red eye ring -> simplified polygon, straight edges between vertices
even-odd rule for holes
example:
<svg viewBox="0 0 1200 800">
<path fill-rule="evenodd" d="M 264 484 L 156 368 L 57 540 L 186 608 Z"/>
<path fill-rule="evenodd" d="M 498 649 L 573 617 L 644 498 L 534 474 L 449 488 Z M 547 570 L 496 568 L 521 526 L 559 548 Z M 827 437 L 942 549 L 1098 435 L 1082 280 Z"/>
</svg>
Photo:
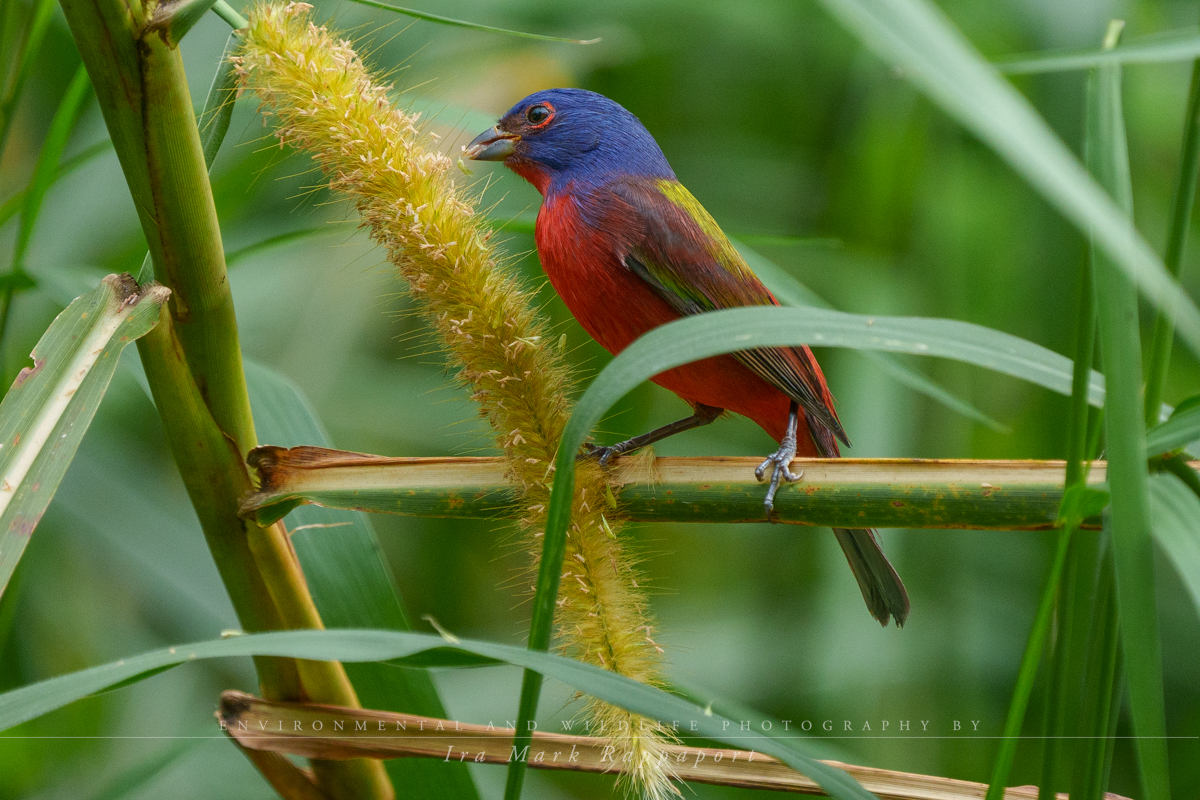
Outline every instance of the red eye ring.
<svg viewBox="0 0 1200 800">
<path fill-rule="evenodd" d="M 552 104 L 546 102 L 542 102 L 531 106 L 525 111 L 525 118 L 530 127 L 536 129 L 544 127 L 552 121 L 555 115 L 555 110 Z"/>
</svg>

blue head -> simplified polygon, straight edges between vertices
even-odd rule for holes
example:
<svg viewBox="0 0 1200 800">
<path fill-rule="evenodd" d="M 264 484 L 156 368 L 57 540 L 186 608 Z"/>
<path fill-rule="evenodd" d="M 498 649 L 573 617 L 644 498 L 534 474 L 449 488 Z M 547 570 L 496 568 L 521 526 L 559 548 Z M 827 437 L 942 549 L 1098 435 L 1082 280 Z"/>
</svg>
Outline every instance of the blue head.
<svg viewBox="0 0 1200 800">
<path fill-rule="evenodd" d="M 551 89 L 532 94 L 517 103 L 500 120 L 496 126 L 477 137 L 465 150 L 467 157 L 477 160 L 501 161 L 535 185 L 545 196 L 570 183 L 596 186 L 617 175 L 674 178 L 674 173 L 655 140 L 635 116 L 617 103 L 597 93 L 578 89 Z"/>
</svg>

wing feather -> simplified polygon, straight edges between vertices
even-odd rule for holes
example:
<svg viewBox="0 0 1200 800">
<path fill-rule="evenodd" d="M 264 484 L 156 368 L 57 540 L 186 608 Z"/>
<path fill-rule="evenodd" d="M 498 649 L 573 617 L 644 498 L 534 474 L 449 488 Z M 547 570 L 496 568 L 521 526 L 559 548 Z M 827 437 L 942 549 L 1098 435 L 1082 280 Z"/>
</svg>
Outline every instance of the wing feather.
<svg viewBox="0 0 1200 800">
<path fill-rule="evenodd" d="M 608 196 L 622 207 L 610 209 L 605 216 L 626 226 L 632 220 L 638 230 L 626 232 L 627 252 L 622 253 L 622 264 L 654 289 L 674 309 L 684 315 L 744 306 L 779 305 L 774 297 L 758 279 L 708 213 L 683 186 L 674 180 L 625 177 L 610 184 Z M 732 354 L 746 367 L 799 404 L 805 412 L 814 439 L 825 455 L 837 455 L 836 437 L 849 445 L 816 359 L 808 347 L 756 348 Z"/>
</svg>

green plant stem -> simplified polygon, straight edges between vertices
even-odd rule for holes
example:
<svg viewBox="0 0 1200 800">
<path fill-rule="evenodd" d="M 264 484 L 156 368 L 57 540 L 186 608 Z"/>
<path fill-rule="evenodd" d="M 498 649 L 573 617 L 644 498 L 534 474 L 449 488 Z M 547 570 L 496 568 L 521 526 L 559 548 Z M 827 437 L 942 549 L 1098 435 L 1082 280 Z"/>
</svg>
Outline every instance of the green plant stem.
<svg viewBox="0 0 1200 800">
<path fill-rule="evenodd" d="M 250 630 L 290 627 L 322 627 L 282 525 L 258 526 L 237 518 L 237 499 L 252 487 L 243 456 L 256 442 L 243 369 L 235 315 L 202 144 L 179 52 L 154 32 L 146 33 L 143 7 L 114 0 L 64 0 L 64 12 L 90 75 L 143 226 L 158 281 L 172 289 L 168 325 L 160 324 L 152 340 L 143 339 L 139 351 L 175 457 L 217 564 L 244 627 Z M 264 695 L 357 705 L 357 698 L 339 662 L 301 661 L 260 664 Z M 313 769 L 322 790 L 336 800 L 392 798 L 393 791 L 380 762 L 357 760 L 345 762 L 314 762 Z"/>
<path fill-rule="evenodd" d="M 1099 554 L 1098 573 L 1093 581 L 1097 588 L 1094 603 L 1093 623 L 1087 647 L 1086 670 L 1077 732 L 1077 743 L 1069 795 L 1074 800 L 1101 800 L 1106 785 L 1114 741 L 1115 727 L 1119 715 L 1121 682 L 1119 678 L 1120 666 L 1119 629 L 1110 538 L 1107 534 Z"/>
<path fill-rule="evenodd" d="M 228 23 L 235 30 L 240 30 L 246 28 L 249 24 L 248 20 L 231 7 L 225 0 L 216 0 L 212 7 L 212 11 L 218 16 Z"/>
<path fill-rule="evenodd" d="M 1196 60 L 1193 65 L 1179 170 L 1172 204 L 1171 219 L 1164 265 L 1170 274 L 1178 278 L 1181 273 L 1183 256 L 1189 231 L 1200 166 L 1200 60 Z M 1146 426 L 1153 426 L 1159 422 L 1159 411 L 1164 393 L 1174 337 L 1174 328 L 1171 318 L 1158 312 L 1155 317 L 1150 361 L 1147 371 L 1145 410 Z"/>
<path fill-rule="evenodd" d="M 1105 253 L 1098 252 L 1094 263 L 1102 360 L 1107 381 L 1105 426 L 1108 451 L 1113 553 L 1118 615 L 1144 797 L 1148 800 L 1166 800 L 1170 797 L 1161 652 L 1154 588 L 1155 584 L 1145 436 L 1138 298 L 1133 282 Z M 1089 83 L 1088 160 L 1093 173 L 1127 215 L 1126 224 L 1132 226 L 1132 193 L 1121 101 L 1120 66 L 1099 67 Z"/>
<path fill-rule="evenodd" d="M 1019 669 L 1016 686 L 1011 699 L 1000 748 L 995 760 L 986 800 L 1002 800 L 1016 750 L 1025 716 L 1052 618 L 1071 539 L 1071 528 L 1067 527 L 1060 533 L 1054 558 L 1043 591 Z"/>
</svg>

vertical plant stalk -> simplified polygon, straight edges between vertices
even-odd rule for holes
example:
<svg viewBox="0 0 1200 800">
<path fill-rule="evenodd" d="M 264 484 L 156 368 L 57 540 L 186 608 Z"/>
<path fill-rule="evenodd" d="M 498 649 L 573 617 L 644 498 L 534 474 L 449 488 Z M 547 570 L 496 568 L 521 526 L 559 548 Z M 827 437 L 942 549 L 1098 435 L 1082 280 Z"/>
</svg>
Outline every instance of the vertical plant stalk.
<svg viewBox="0 0 1200 800">
<path fill-rule="evenodd" d="M 281 524 L 263 527 L 239 519 L 238 499 L 252 487 L 243 456 L 256 444 L 223 248 L 204 155 L 180 54 L 159 30 L 149 29 L 143 6 L 118 0 L 63 0 L 64 12 L 92 81 L 142 223 L 158 280 L 172 289 L 170 304 L 152 335 L 139 341 L 139 352 L 175 458 L 215 560 L 245 630 L 323 627 Z M 358 706 L 357 697 L 340 663 L 258 659 L 263 694 Z M 381 762 L 360 760 L 345 762 L 313 762 L 313 770 L 321 790 L 335 800 L 389 800 L 394 794 Z"/>
<path fill-rule="evenodd" d="M 449 174 L 453 161 L 427 147 L 436 137 L 417 128 L 418 117 L 390 106 L 386 86 L 375 81 L 348 42 L 310 22 L 307 3 L 262 5 L 252 11 L 239 64 L 244 80 L 276 114 L 280 141 L 308 152 L 331 178 L 332 188 L 353 198 L 374 239 L 386 249 L 418 304 L 445 343 L 451 363 L 496 432 L 510 472 L 522 490 L 529 549 L 538 552 L 554 460 L 568 416 L 568 370 L 535 311 L 531 294 L 503 269 L 489 242 L 490 228 Z M 653 640 L 645 600 L 636 586 L 636 572 L 615 525 L 604 517 L 610 495 L 602 471 L 594 464 L 581 465 L 557 611 L 562 649 L 575 657 L 645 683 L 659 684 L 660 649 Z M 660 758 L 665 735 L 651 723 L 613 706 L 591 701 L 588 708 L 593 730 L 611 738 L 639 786 L 654 795 L 672 792 Z"/>
<path fill-rule="evenodd" d="M 1154 589 L 1155 584 L 1145 436 L 1141 354 L 1137 292 L 1132 282 L 1105 253 L 1096 255 L 1095 276 L 1102 361 L 1107 385 L 1105 423 L 1111 503 L 1112 546 L 1120 636 L 1129 688 L 1136 747 L 1145 800 L 1167 800 L 1170 796 L 1160 641 Z M 1132 194 L 1121 99 L 1121 66 L 1108 65 L 1097 68 L 1091 79 L 1094 88 L 1090 93 L 1087 158 L 1093 173 L 1127 215 L 1128 224 L 1132 226 Z M 1119 35 L 1119 22 L 1110 24 L 1109 40 Z"/>
<path fill-rule="evenodd" d="M 1171 275 L 1178 278 L 1181 273 L 1183 256 L 1188 236 L 1200 168 L 1200 59 L 1193 64 L 1181 154 L 1181 161 L 1172 204 L 1171 219 L 1164 265 Z M 1147 427 L 1158 424 L 1174 338 L 1174 327 L 1171 319 L 1158 312 L 1155 317 L 1150 363 L 1147 370 L 1145 413 Z"/>
</svg>

